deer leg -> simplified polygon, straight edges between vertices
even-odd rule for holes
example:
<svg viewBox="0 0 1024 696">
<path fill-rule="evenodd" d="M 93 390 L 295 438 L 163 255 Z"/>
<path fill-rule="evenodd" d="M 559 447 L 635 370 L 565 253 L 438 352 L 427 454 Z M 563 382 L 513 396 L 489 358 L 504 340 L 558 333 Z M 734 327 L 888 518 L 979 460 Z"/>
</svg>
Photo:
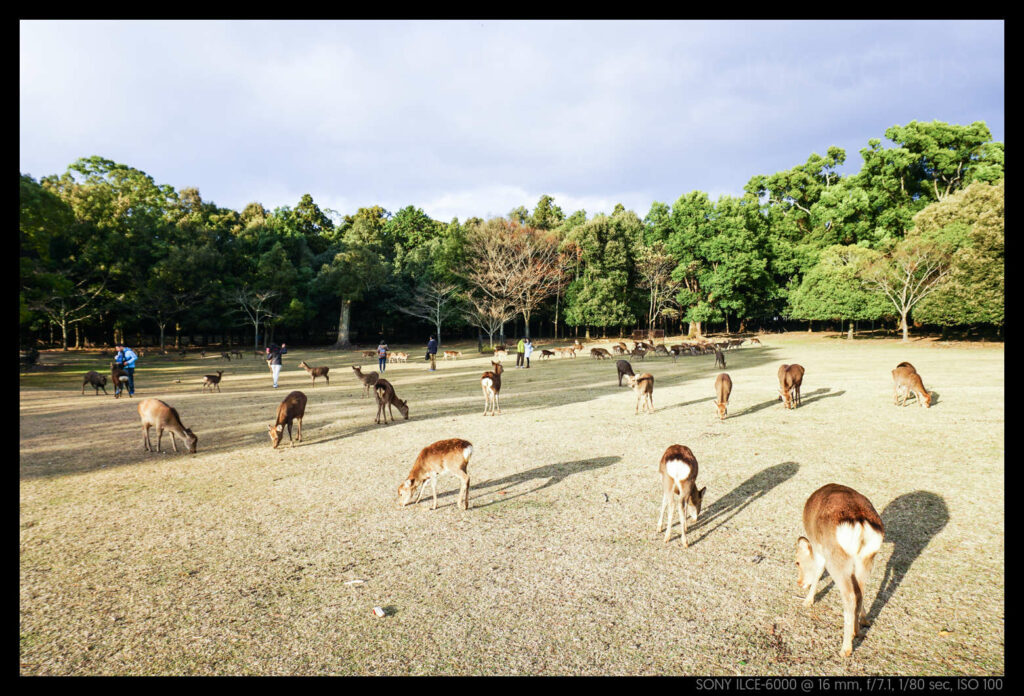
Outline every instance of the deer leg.
<svg viewBox="0 0 1024 696">
<path fill-rule="evenodd" d="M 162 453 L 161 445 L 163 430 L 158 424 L 157 428 L 158 440 L 158 444 L 157 451 Z"/>
<path fill-rule="evenodd" d="M 436 483 L 438 476 L 436 473 L 431 479 L 432 483 L 433 504 L 431 508 L 432 510 L 436 510 L 437 504 Z"/>
<path fill-rule="evenodd" d="M 868 621 L 864 604 L 863 594 L 865 589 L 868 578 L 871 572 L 874 560 L 874 553 L 871 556 L 863 559 L 858 563 L 855 558 L 855 578 L 859 589 L 858 598 L 859 599 L 857 616 L 859 626 L 869 626 L 870 622 Z"/>
<path fill-rule="evenodd" d="M 149 424 L 143 424 L 144 434 L 144 451 L 151 451 L 151 446 L 149 436 Z"/>
<path fill-rule="evenodd" d="M 664 543 L 668 543 L 670 538 L 671 532 L 672 522 L 674 510 L 674 506 L 670 500 L 668 507 L 668 516 L 667 525 L 665 530 Z M 670 492 L 669 495 L 674 497 L 674 492 Z"/>
<path fill-rule="evenodd" d="M 810 583 L 810 587 L 806 596 L 803 602 L 803 607 L 810 607 L 813 603 L 818 583 L 825 570 L 825 565 L 824 558 L 820 556 L 817 552 L 814 552 L 814 559 L 817 566 L 817 570 L 813 578 Z"/>
<path fill-rule="evenodd" d="M 688 547 L 686 536 L 687 521 L 684 506 L 684 499 L 688 499 L 685 495 L 681 495 L 679 500 L 678 507 L 681 525 L 681 542 L 684 548 Z"/>
<path fill-rule="evenodd" d="M 294 442 L 292 435 L 292 424 L 290 421 L 287 423 L 287 427 L 289 436 L 290 446 L 293 446 Z"/>
<path fill-rule="evenodd" d="M 501 414 L 499 398 L 499 392 L 495 392 L 494 395 L 494 403 L 497 410 L 497 414 Z"/>
<path fill-rule="evenodd" d="M 661 509 L 658 520 L 656 532 L 661 532 L 665 511 L 669 504 L 671 495 L 669 491 L 665 491 L 663 494 Z"/>
<path fill-rule="evenodd" d="M 847 657 L 852 654 L 852 643 L 855 632 L 857 601 L 855 589 L 853 585 L 854 581 L 852 575 L 837 572 L 833 577 L 834 583 L 839 587 L 842 599 L 843 613 L 843 640 L 840 652 L 842 656 Z"/>
<path fill-rule="evenodd" d="M 462 480 L 462 484 L 460 492 L 460 507 L 464 510 L 468 510 L 468 497 L 470 478 L 467 472 L 461 468 L 454 471 Z"/>
<path fill-rule="evenodd" d="M 171 437 L 173 450 L 176 454 L 177 451 L 176 446 L 176 438 L 175 434 L 173 430 L 168 431 Z"/>
<path fill-rule="evenodd" d="M 302 419 L 298 417 L 297 422 L 297 435 L 298 435 L 297 439 L 300 443 L 302 440 Z"/>
</svg>

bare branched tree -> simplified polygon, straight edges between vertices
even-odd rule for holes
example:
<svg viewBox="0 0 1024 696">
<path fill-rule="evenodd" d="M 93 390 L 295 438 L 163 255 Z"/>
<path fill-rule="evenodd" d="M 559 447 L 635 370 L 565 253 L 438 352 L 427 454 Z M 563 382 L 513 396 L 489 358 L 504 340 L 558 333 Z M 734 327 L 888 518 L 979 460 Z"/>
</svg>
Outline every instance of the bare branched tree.
<svg viewBox="0 0 1024 696">
<path fill-rule="evenodd" d="M 939 288 L 951 271 L 951 256 L 942 245 L 919 238 L 910 238 L 900 243 L 894 251 L 869 267 L 862 280 L 868 288 L 881 291 L 891 302 L 900 318 L 903 340 L 907 342 L 909 331 L 907 317 L 915 305 Z"/>
<path fill-rule="evenodd" d="M 259 325 L 279 315 L 270 310 L 270 304 L 280 293 L 274 290 L 253 290 L 246 287 L 234 291 L 231 295 L 231 300 L 237 303 L 242 311 L 247 315 L 249 320 L 254 326 L 254 351 L 259 351 Z"/>
<path fill-rule="evenodd" d="M 441 345 L 441 331 L 443 322 L 456 314 L 459 295 L 459 287 L 453 283 L 432 282 L 421 286 L 417 289 L 415 298 L 410 305 L 403 307 L 397 307 L 399 311 L 408 315 L 423 319 L 434 324 L 439 349 Z"/>
<path fill-rule="evenodd" d="M 61 328 L 63 351 L 69 350 L 69 329 L 77 324 L 101 313 L 103 308 L 94 301 L 106 287 L 106 279 L 96 284 L 91 279 L 86 278 L 74 283 L 65 279 L 58 280 L 44 294 L 28 304 L 29 308 L 44 314 L 49 321 Z"/>
<path fill-rule="evenodd" d="M 649 290 L 648 323 L 648 330 L 653 329 L 658 316 L 668 316 L 662 311 L 675 303 L 675 297 L 681 284 L 677 281 L 673 281 L 671 275 L 678 262 L 667 251 L 662 243 L 657 242 L 649 247 L 643 247 L 638 259 L 637 271 L 641 278 L 641 286 Z"/>
<path fill-rule="evenodd" d="M 505 323 L 515 317 L 518 312 L 512 305 L 478 291 L 473 291 L 465 294 L 466 307 L 462 315 L 469 324 L 479 328 L 488 335 L 489 347 L 494 347 L 494 334 L 498 332 Z"/>
</svg>

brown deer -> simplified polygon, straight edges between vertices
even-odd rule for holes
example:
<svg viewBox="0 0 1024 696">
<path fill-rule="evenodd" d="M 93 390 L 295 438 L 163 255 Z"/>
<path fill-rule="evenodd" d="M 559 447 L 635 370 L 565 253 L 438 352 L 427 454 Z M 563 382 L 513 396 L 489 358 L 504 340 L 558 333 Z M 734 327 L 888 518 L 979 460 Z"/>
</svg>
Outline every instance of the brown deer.
<svg viewBox="0 0 1024 696">
<path fill-rule="evenodd" d="M 407 478 L 398 487 L 398 506 L 408 505 L 412 500 L 412 496 L 418 491 L 415 503 L 420 501 L 427 482 L 432 483 L 433 495 L 432 511 L 437 508 L 436 480 L 439 475 L 447 471 L 456 475 L 462 480 L 458 505 L 464 510 L 468 509 L 468 502 L 470 478 L 467 472 L 468 463 L 473 451 L 471 443 L 463 439 L 453 438 L 436 442 L 421 450 Z"/>
<path fill-rule="evenodd" d="M 314 389 L 315 387 L 315 381 L 317 377 L 323 377 L 326 381 L 329 387 L 329 377 L 328 373 L 330 368 L 325 366 L 323 367 L 310 367 L 304 360 L 298 364 L 303 369 L 311 376 Z"/>
<path fill-rule="evenodd" d="M 921 377 L 911 365 L 907 364 L 891 371 L 894 381 L 894 402 L 902 406 L 906 405 L 906 400 L 910 393 L 914 393 L 919 406 L 929 408 L 932 400 L 931 394 L 925 389 Z M 903 398 L 899 400 L 901 393 Z"/>
<path fill-rule="evenodd" d="M 461 356 L 461 351 L 452 350 L 450 351 L 444 351 L 443 354 L 444 359 L 447 360 L 449 359 L 456 360 Z"/>
<path fill-rule="evenodd" d="M 590 353 L 592 358 L 599 359 L 611 359 L 611 354 L 606 349 L 602 348 L 595 347 L 590 349 Z"/>
<path fill-rule="evenodd" d="M 626 375 L 628 383 L 628 377 L 633 377 L 635 374 L 631 365 L 627 360 L 620 359 L 616 362 L 618 374 L 618 386 L 622 387 L 622 377 Z"/>
<path fill-rule="evenodd" d="M 613 355 L 625 355 L 627 351 L 622 345 L 618 344 L 612 346 L 611 351 Z"/>
<path fill-rule="evenodd" d="M 717 397 L 716 407 L 720 419 L 724 420 L 727 414 L 727 407 L 732 387 L 732 381 L 730 376 L 726 373 L 722 373 L 717 376 L 715 383 L 715 390 Z"/>
<path fill-rule="evenodd" d="M 100 389 L 103 389 L 105 395 L 107 394 L 105 387 L 107 380 L 107 375 L 100 375 L 94 371 L 90 371 L 84 374 L 81 394 L 84 395 L 84 390 L 87 385 L 94 388 L 95 395 L 98 395 Z"/>
<path fill-rule="evenodd" d="M 404 352 L 395 352 L 389 356 L 394 358 L 394 362 L 403 363 L 407 362 L 408 358 L 408 354 Z"/>
<path fill-rule="evenodd" d="M 393 414 L 392 406 L 396 406 L 406 421 L 409 417 L 409 409 L 406 401 L 398 399 L 391 383 L 385 379 L 380 378 L 374 386 L 375 397 L 378 405 L 378 411 L 374 422 L 380 424 L 380 419 L 383 415 L 384 420 L 384 424 L 387 424 L 387 415 L 385 411 L 386 406 L 391 416 L 392 423 L 395 420 Z"/>
<path fill-rule="evenodd" d="M 228 352 L 221 352 L 221 357 L 228 360 L 229 362 L 231 359 L 231 354 Z"/>
<path fill-rule="evenodd" d="M 482 391 L 485 398 L 485 405 L 484 416 L 488 415 L 490 409 L 490 415 L 495 415 L 495 410 L 500 416 L 499 394 L 501 386 L 501 376 L 503 369 L 501 362 L 492 362 L 495 371 L 486 371 L 481 378 Z"/>
<path fill-rule="evenodd" d="M 165 429 L 171 434 L 172 446 L 177 453 L 175 435 L 181 437 L 189 452 L 196 453 L 197 437 L 190 429 L 183 427 L 178 411 L 161 400 L 150 398 L 139 402 L 138 411 L 141 419 L 144 435 L 144 451 L 153 451 L 149 431 L 150 427 L 156 427 L 158 438 L 156 451 L 161 452 L 162 435 Z"/>
<path fill-rule="evenodd" d="M 371 358 L 376 358 L 378 353 L 374 350 L 366 350 L 361 353 L 362 357 Z"/>
<path fill-rule="evenodd" d="M 267 426 L 273 448 L 276 449 L 283 437 L 285 425 L 289 435 L 290 446 L 294 446 L 294 441 L 292 437 L 292 422 L 297 421 L 297 441 L 302 442 L 301 425 L 307 402 L 307 396 L 300 391 L 293 391 L 287 395 L 278 408 L 275 423 Z"/>
<path fill-rule="evenodd" d="M 633 357 L 637 357 L 644 361 L 645 356 L 648 350 L 642 345 L 634 349 L 630 353 Z"/>
<path fill-rule="evenodd" d="M 361 366 L 355 365 L 351 367 L 357 377 L 363 385 L 364 389 L 363 397 L 369 396 L 370 389 L 377 383 L 379 376 L 377 372 L 371 372 L 364 375 L 361 371 Z"/>
<path fill-rule="evenodd" d="M 240 350 L 231 350 L 230 353 L 231 356 L 234 357 L 241 359 L 244 357 L 242 351 Z"/>
<path fill-rule="evenodd" d="M 799 587 L 808 590 L 803 605 L 809 608 L 813 603 L 818 580 L 826 569 L 840 591 L 843 607 L 843 640 L 840 652 L 841 656 L 851 656 L 853 636 L 860 633 L 860 626 L 867 626 L 864 596 L 865 586 L 871 571 L 875 555 L 881 547 L 884 537 L 884 524 L 872 504 L 866 497 L 849 487 L 831 483 L 820 488 L 809 497 L 803 510 L 803 522 L 807 537 L 799 537 L 796 548 Z"/>
<path fill-rule="evenodd" d="M 778 374 L 780 400 L 784 400 L 784 408 L 793 409 L 801 403 L 800 390 L 805 370 L 800 364 L 784 365 L 779 367 Z"/>
<path fill-rule="evenodd" d="M 211 393 L 215 387 L 217 391 L 220 392 L 219 384 L 224 370 L 218 370 L 216 375 L 205 375 L 202 380 L 202 391 L 205 391 L 209 386 Z"/>
<path fill-rule="evenodd" d="M 656 355 L 661 354 L 665 355 L 667 357 L 669 354 L 668 350 L 664 344 L 658 344 L 654 350 Z"/>
<path fill-rule="evenodd" d="M 627 381 L 629 385 L 637 394 L 637 402 L 635 411 L 635 415 L 639 414 L 641 407 L 641 401 L 643 404 L 643 410 L 652 414 L 654 413 L 653 400 L 653 385 L 654 381 L 653 376 L 649 373 L 644 373 L 638 376 L 627 376 Z"/>
<path fill-rule="evenodd" d="M 546 349 L 542 349 L 541 352 L 541 359 L 550 359 L 554 354 L 554 352 L 550 350 Z"/>
<path fill-rule="evenodd" d="M 698 463 L 690 448 L 676 444 L 666 450 L 659 463 L 659 472 L 662 478 L 663 488 L 663 499 L 656 532 L 661 532 L 665 512 L 668 508 L 668 520 L 665 529 L 664 543 L 668 543 L 670 539 L 675 495 L 679 497 L 677 505 L 681 527 L 681 542 L 684 548 L 688 546 L 686 538 L 686 518 L 696 521 L 699 515 L 706 488 L 696 489 L 696 480 L 698 473 Z"/>
<path fill-rule="evenodd" d="M 122 392 L 126 391 L 129 383 L 129 375 L 122 367 L 115 362 L 111 363 L 111 380 L 114 390 L 114 395 L 115 399 L 120 398 Z M 131 392 L 128 392 L 129 398 L 132 398 Z"/>
</svg>

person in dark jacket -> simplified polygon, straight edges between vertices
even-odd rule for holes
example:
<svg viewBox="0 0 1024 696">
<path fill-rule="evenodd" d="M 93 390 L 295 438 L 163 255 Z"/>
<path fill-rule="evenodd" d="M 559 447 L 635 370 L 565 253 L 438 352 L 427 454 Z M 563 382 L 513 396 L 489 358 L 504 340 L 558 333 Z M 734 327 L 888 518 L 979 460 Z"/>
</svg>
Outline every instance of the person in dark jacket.
<svg viewBox="0 0 1024 696">
<path fill-rule="evenodd" d="M 436 367 L 436 355 L 438 344 L 435 336 L 431 335 L 427 345 L 427 353 L 431 364 L 430 371 L 435 371 Z"/>
<path fill-rule="evenodd" d="M 129 378 L 127 387 L 130 395 L 134 395 L 134 374 L 136 363 L 138 356 L 131 348 L 123 345 L 116 345 L 117 353 L 113 361 L 125 370 Z M 119 385 L 115 385 L 115 392 L 120 392 Z"/>
<path fill-rule="evenodd" d="M 275 344 L 267 347 L 266 359 L 273 376 L 273 387 L 278 389 L 278 378 L 282 365 L 281 356 L 287 353 L 286 344 L 282 343 L 280 347 Z"/>
</svg>

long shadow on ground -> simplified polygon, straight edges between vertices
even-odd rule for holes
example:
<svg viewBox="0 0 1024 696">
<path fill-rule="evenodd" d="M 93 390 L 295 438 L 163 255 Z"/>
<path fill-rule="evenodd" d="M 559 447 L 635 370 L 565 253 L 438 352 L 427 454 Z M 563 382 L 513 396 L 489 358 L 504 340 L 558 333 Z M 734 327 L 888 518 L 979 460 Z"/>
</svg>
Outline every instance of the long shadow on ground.
<svg viewBox="0 0 1024 696">
<path fill-rule="evenodd" d="M 486 507 L 511 500 L 524 495 L 533 494 L 547 487 L 557 484 L 572 474 L 604 468 L 620 460 L 620 456 L 608 456 L 591 459 L 557 463 L 542 466 L 509 475 L 499 479 L 489 480 L 479 484 L 471 485 L 470 497 L 484 489 L 506 488 L 537 479 L 548 479 L 537 487 L 481 504 L 472 504 L 472 507 Z M 458 493 L 457 488 L 438 494 L 438 499 Z"/>
<path fill-rule="evenodd" d="M 688 532 L 695 531 L 703 532 L 699 537 L 687 543 L 691 546 L 698 543 L 739 514 L 752 503 L 769 493 L 775 487 L 793 477 L 799 469 L 799 464 L 792 462 L 786 462 L 766 468 L 755 474 L 703 510 L 698 520 L 688 527 Z"/>
</svg>

